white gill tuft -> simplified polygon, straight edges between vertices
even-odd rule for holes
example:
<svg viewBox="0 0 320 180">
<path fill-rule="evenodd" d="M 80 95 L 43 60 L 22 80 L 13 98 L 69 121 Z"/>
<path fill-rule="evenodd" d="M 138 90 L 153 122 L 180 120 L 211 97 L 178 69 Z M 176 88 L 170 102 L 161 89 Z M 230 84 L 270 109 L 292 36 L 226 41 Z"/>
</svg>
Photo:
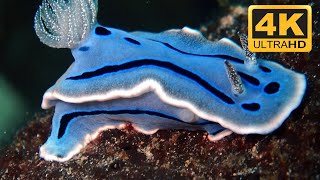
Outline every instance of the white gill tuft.
<svg viewBox="0 0 320 180">
<path fill-rule="evenodd" d="M 85 39 L 96 22 L 97 13 L 98 9 L 97 2 L 99 0 L 43 0 L 41 5 L 37 11 L 34 20 L 34 27 L 37 35 L 42 43 L 54 48 L 69 48 L 71 49 L 79 45 L 81 41 Z"/>
</svg>

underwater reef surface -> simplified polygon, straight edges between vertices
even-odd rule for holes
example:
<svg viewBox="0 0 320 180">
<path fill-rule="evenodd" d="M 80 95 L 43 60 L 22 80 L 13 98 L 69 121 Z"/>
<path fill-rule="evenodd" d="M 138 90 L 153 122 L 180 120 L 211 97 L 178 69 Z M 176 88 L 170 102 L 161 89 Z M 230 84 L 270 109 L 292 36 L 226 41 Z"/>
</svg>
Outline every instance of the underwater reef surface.
<svg viewBox="0 0 320 180">
<path fill-rule="evenodd" d="M 309 53 L 257 53 L 258 57 L 274 60 L 299 72 L 306 74 L 308 83 L 306 93 L 302 103 L 290 116 L 279 129 L 269 135 L 239 135 L 233 134 L 215 143 L 206 139 L 206 133 L 177 130 L 162 130 L 152 135 L 146 135 L 137 132 L 130 128 L 123 130 L 108 130 L 103 132 L 77 155 L 67 162 L 63 163 L 45 161 L 39 158 L 39 148 L 47 139 L 51 130 L 52 111 L 47 111 L 36 115 L 32 121 L 24 128 L 18 132 L 12 144 L 4 150 L 0 157 L 0 179 L 32 179 L 36 178 L 43 179 L 61 178 L 80 179 L 98 179 L 105 178 L 110 179 L 114 178 L 121 179 L 173 179 L 182 177 L 188 179 L 210 179 L 235 177 L 240 178 L 277 178 L 320 179 L 320 173 L 320 117 L 320 31 L 319 27 L 320 17 L 320 5 L 312 2 L 313 16 L 313 50 Z M 239 42 L 237 32 L 247 32 L 247 9 L 239 6 L 232 6 L 220 20 L 203 25 L 200 29 L 209 39 L 214 40 L 227 37 Z"/>
</svg>

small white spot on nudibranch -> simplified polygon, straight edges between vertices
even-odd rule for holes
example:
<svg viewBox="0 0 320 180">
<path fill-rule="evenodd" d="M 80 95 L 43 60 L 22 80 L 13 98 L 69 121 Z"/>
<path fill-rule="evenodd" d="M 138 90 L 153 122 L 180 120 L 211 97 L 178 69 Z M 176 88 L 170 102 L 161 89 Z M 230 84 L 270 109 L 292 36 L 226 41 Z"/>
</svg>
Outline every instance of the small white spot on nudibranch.
<svg viewBox="0 0 320 180">
<path fill-rule="evenodd" d="M 58 48 L 73 48 L 78 45 L 81 41 L 85 39 L 96 22 L 97 11 L 98 9 L 97 4 L 97 0 L 43 0 L 41 5 L 37 11 L 35 17 L 34 21 L 35 25 L 34 26 L 36 33 L 39 38 L 41 42 L 51 47 Z"/>
<path fill-rule="evenodd" d="M 182 28 L 182 32 L 183 32 L 195 35 L 202 35 L 200 31 L 195 30 L 188 27 L 184 27 Z"/>
</svg>

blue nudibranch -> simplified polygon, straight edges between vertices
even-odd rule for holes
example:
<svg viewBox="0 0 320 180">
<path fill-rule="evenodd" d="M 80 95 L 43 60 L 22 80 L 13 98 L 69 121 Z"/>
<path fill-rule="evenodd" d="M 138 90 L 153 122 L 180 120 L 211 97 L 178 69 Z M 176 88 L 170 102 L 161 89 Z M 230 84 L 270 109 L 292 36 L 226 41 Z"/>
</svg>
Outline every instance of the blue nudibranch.
<svg viewBox="0 0 320 180">
<path fill-rule="evenodd" d="M 35 29 L 40 41 L 49 46 L 57 48 L 70 48 L 75 61 L 56 83 L 44 93 L 42 108 L 47 109 L 55 106 L 55 112 L 52 122 L 52 132 L 48 140 L 40 149 L 40 156 L 46 160 L 67 161 L 103 130 L 116 128 L 121 129 L 130 123 L 137 131 L 147 134 L 152 134 L 161 129 L 182 129 L 207 131 L 209 140 L 216 141 L 234 132 L 240 134 L 248 134 L 252 133 L 263 134 L 269 133 L 278 128 L 295 108 L 301 103 L 306 87 L 306 80 L 304 75 L 293 71 L 271 61 L 259 59 L 247 49 L 246 36 L 240 35 L 243 49 L 230 40 L 224 38 L 217 42 L 212 42 L 204 38 L 200 32 L 188 28 L 168 30 L 160 33 L 136 32 L 129 33 L 118 29 L 103 27 L 96 22 L 97 8 L 97 0 L 44 0 L 35 15 Z"/>
</svg>

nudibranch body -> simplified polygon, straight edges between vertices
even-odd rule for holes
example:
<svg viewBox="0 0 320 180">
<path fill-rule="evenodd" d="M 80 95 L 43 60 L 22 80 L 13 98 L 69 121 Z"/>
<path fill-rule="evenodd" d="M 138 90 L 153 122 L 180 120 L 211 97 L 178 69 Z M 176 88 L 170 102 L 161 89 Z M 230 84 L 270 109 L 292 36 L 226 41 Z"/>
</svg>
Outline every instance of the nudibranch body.
<svg viewBox="0 0 320 180">
<path fill-rule="evenodd" d="M 138 131 L 147 134 L 151 134 L 161 129 L 182 129 L 207 131 L 209 140 L 213 141 L 218 140 L 232 133 L 247 134 L 253 133 L 262 134 L 269 133 L 278 128 L 294 109 L 300 104 L 306 88 L 306 81 L 305 76 L 288 69 L 272 61 L 256 59 L 255 55 L 247 50 L 246 37 L 241 34 L 244 50 L 230 40 L 224 38 L 217 42 L 208 41 L 198 31 L 188 28 L 168 30 L 161 33 L 135 32 L 129 33 L 118 29 L 103 27 L 96 22 L 97 6 L 97 1 L 91 0 L 44 0 L 35 17 L 35 28 L 38 36 L 42 42 L 52 47 L 65 48 L 70 48 L 75 60 L 70 67 L 44 95 L 42 104 L 42 108 L 47 109 L 55 106 L 55 112 L 52 122 L 52 132 L 48 140 L 40 149 L 40 156 L 47 160 L 66 161 L 76 154 L 102 130 L 117 128 L 121 129 L 130 124 Z"/>
</svg>

